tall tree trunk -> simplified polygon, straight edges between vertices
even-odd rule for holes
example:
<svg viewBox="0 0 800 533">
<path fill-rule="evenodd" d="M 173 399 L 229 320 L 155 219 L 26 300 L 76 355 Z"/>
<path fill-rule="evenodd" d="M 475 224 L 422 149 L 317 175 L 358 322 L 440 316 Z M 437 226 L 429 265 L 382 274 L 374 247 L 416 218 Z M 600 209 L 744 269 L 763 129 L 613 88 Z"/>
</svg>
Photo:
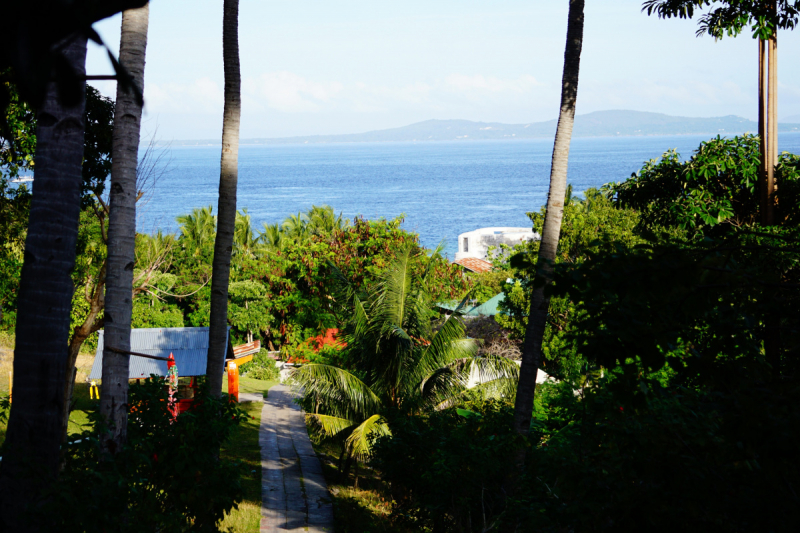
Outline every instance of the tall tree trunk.
<svg viewBox="0 0 800 533">
<path fill-rule="evenodd" d="M 0 530 L 19 532 L 33 531 L 24 521 L 24 509 L 38 504 L 41 491 L 56 480 L 61 439 L 62 394 L 65 369 L 65 349 L 69 336 L 71 304 L 74 288 L 70 275 L 74 266 L 79 221 L 83 155 L 85 91 L 75 107 L 63 107 L 59 101 L 55 84 L 50 82 L 44 102 L 38 112 L 35 176 L 19 293 L 14 364 L 14 400 L 10 415 L 0 470 Z M 85 76 L 86 38 L 74 38 L 64 49 L 64 55 L 77 76 Z"/>
<path fill-rule="evenodd" d="M 769 61 L 767 41 L 759 39 L 759 81 L 758 85 L 759 89 L 758 128 L 760 140 L 760 201 L 761 221 L 762 225 L 770 225 L 771 214 L 770 199 L 771 188 L 768 171 L 770 159 L 768 120 L 769 106 L 768 92 L 769 84 Z"/>
<path fill-rule="evenodd" d="M 108 249 L 104 322 L 104 342 L 100 412 L 110 429 L 105 442 L 110 452 L 115 453 L 124 443 L 126 438 L 129 364 L 129 356 L 109 349 L 113 348 L 125 352 L 130 351 L 130 338 L 133 290 L 133 273 L 135 261 L 135 244 L 138 154 L 142 108 L 134 91 L 118 83 L 112 147 L 112 165 L 109 204 Z M 137 87 L 143 91 L 145 60 L 149 15 L 149 5 L 123 12 L 119 61 L 130 73 Z"/>
<path fill-rule="evenodd" d="M 521 434 L 528 434 L 531 421 L 537 374 L 542 352 L 542 342 L 546 325 L 549 300 L 544 293 L 544 286 L 552 281 L 554 263 L 556 256 L 563 214 L 567 177 L 569 150 L 575 115 L 584 22 L 584 0 L 570 0 L 559 119 L 555 139 L 552 160 L 548 200 L 535 274 L 538 280 L 533 291 L 522 353 L 522 360 L 516 398 L 514 423 L 516 431 Z"/>
<path fill-rule="evenodd" d="M 62 429 L 62 440 L 66 441 L 67 433 L 75 380 L 75 365 L 82 346 L 86 339 L 93 333 L 102 328 L 104 319 L 98 318 L 104 307 L 106 265 L 104 264 L 99 271 L 97 280 L 94 285 L 92 294 L 88 294 L 88 285 L 86 289 L 86 299 L 89 306 L 89 312 L 81 325 L 75 327 L 69 342 L 65 372 L 65 379 L 63 389 L 63 406 L 61 419 Z M 88 284 L 92 285 L 94 281 L 90 279 Z"/>
<path fill-rule="evenodd" d="M 221 393 L 223 368 L 227 347 L 227 318 L 228 290 L 232 249 L 235 228 L 238 170 L 238 155 L 241 106 L 240 85 L 241 87 L 238 38 L 238 0 L 224 0 L 223 35 L 223 53 L 225 82 L 220 181 L 219 187 L 218 218 L 213 261 L 210 312 L 209 345 L 206 371 L 211 393 L 217 395 Z"/>
</svg>

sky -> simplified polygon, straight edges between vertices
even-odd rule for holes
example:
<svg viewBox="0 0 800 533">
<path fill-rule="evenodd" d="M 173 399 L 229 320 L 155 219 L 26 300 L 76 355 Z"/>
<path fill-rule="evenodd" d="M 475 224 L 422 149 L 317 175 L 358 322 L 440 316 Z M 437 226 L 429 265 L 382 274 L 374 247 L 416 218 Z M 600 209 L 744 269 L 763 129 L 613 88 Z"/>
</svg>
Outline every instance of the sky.
<svg viewBox="0 0 800 533">
<path fill-rule="evenodd" d="M 491 122 L 522 123 L 554 119 L 558 113 L 568 8 L 568 0 L 407 0 L 398 3 L 381 0 L 240 0 L 239 34 L 242 80 L 242 111 L 241 134 L 242 139 L 360 132 L 401 126 L 429 119 L 462 119 Z M 710 37 L 695 37 L 696 21 L 663 20 L 641 13 L 641 0 L 587 0 L 577 111 L 579 115 L 599 110 L 628 109 L 695 117 L 737 115 L 756 120 L 757 42 L 748 34 L 716 41 Z M 223 105 L 222 0 L 152 0 L 145 77 L 144 138 L 155 134 L 161 141 L 220 138 Z M 779 34 L 779 118 L 800 114 L 800 72 L 794 64 L 800 50 L 800 30 Z M 113 73 L 104 49 L 91 43 L 86 67 L 89 74 Z M 120 15 L 94 25 L 109 48 L 118 52 Z M 95 82 L 102 93 L 114 97 L 114 82 Z"/>
</svg>

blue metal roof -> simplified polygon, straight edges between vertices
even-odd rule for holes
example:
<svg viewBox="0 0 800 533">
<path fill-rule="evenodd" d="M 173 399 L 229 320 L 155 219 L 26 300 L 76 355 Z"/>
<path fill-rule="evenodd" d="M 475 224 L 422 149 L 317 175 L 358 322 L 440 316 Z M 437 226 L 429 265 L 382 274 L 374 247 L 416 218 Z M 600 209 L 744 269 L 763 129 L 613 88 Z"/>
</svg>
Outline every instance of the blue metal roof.
<svg viewBox="0 0 800 533">
<path fill-rule="evenodd" d="M 171 352 L 175 358 L 179 376 L 187 377 L 205 375 L 209 336 L 208 327 L 185 327 L 181 328 L 144 328 L 131 330 L 131 351 L 167 358 Z M 167 362 L 130 355 L 129 379 L 145 378 L 153 374 L 165 377 L 167 370 Z M 89 379 L 101 379 L 104 341 L 104 333 L 102 329 L 99 333 L 98 346 Z M 224 366 L 219 368 L 221 374 L 224 370 Z"/>
</svg>

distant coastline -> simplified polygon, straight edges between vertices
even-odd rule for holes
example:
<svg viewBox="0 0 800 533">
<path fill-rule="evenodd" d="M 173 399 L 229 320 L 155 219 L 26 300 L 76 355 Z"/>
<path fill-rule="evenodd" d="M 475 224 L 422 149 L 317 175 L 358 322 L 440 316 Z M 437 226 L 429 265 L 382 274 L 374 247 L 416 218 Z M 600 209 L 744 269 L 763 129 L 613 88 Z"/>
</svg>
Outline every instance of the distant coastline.
<svg viewBox="0 0 800 533">
<path fill-rule="evenodd" d="M 241 139 L 240 145 L 334 144 L 341 143 L 397 142 L 419 142 L 538 139 L 552 138 L 555 134 L 556 120 L 523 124 L 512 124 L 477 122 L 462 120 L 429 120 L 402 127 L 351 134 L 303 136 L 259 139 Z M 682 135 L 736 135 L 757 132 L 757 122 L 733 115 L 703 118 L 670 116 L 665 114 L 620 110 L 611 110 L 579 115 L 575 119 L 574 137 L 628 137 Z M 220 140 L 176 140 L 167 144 L 174 146 L 219 146 Z M 779 123 L 779 132 L 800 132 L 800 123 Z"/>
</svg>

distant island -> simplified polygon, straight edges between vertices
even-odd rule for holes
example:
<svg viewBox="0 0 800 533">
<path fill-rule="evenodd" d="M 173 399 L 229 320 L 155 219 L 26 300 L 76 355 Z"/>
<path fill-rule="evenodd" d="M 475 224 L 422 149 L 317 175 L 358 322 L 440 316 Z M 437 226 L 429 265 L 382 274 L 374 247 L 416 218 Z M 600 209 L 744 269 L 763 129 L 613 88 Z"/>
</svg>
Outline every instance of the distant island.
<svg viewBox="0 0 800 533">
<path fill-rule="evenodd" d="M 556 129 L 556 119 L 547 121 L 522 124 L 510 124 L 468 121 L 464 120 L 429 120 L 401 127 L 354 134 L 322 135 L 259 139 L 243 139 L 240 144 L 249 145 L 373 142 L 387 142 L 528 139 L 553 137 Z M 757 122 L 733 115 L 705 118 L 671 116 L 664 114 L 625 110 L 608 110 L 576 116 L 573 137 L 637 136 L 708 134 L 728 136 L 757 131 Z M 192 141 L 173 141 L 171 145 L 200 145 L 219 144 L 219 140 L 196 140 Z M 800 119 L 797 123 L 779 123 L 779 132 L 800 131 Z"/>
</svg>

